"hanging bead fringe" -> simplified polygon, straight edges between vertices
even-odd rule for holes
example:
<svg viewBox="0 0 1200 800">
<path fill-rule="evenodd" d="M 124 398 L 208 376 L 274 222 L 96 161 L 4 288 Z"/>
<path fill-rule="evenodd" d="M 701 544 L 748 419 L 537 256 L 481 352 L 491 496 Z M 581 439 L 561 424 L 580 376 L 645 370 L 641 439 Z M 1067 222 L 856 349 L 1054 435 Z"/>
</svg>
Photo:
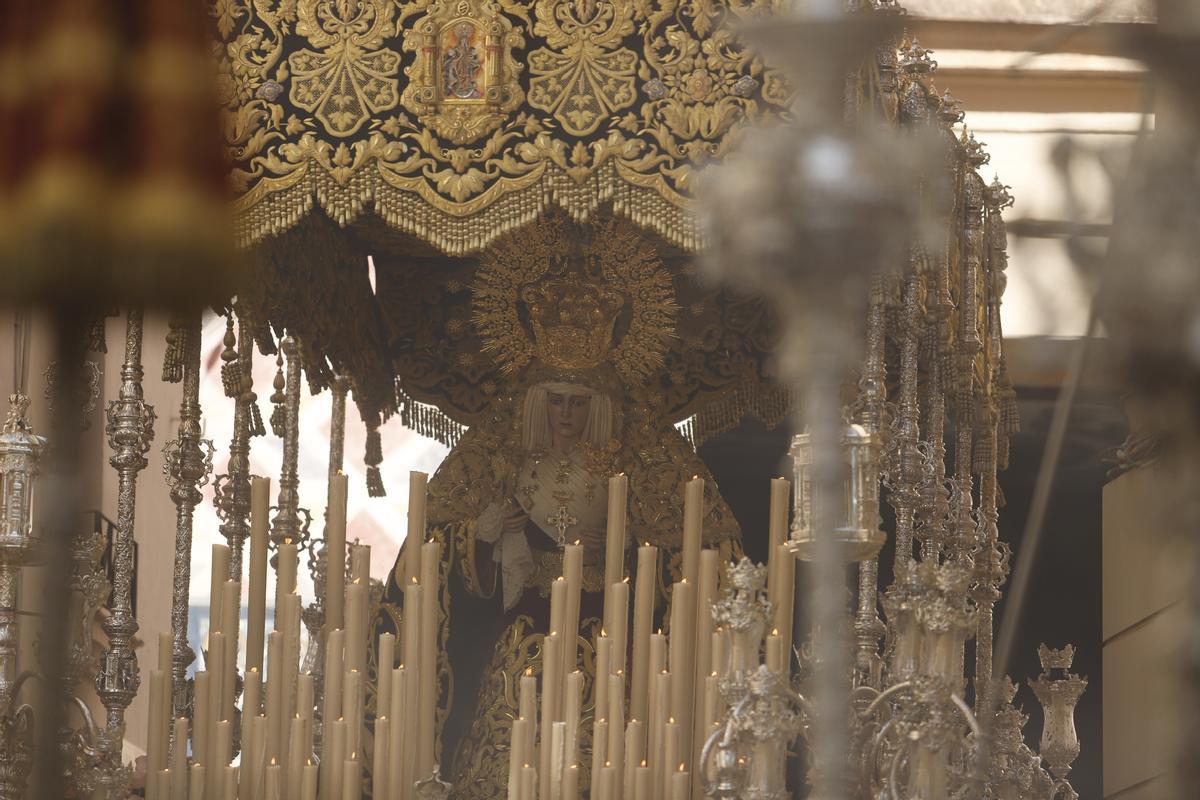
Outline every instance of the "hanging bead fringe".
<svg viewBox="0 0 1200 800">
<path fill-rule="evenodd" d="M 161 380 L 168 383 L 178 383 L 183 380 L 184 368 L 184 360 L 189 348 L 189 340 L 190 336 L 186 319 L 179 316 L 173 316 L 169 323 L 169 329 L 166 339 L 166 350 L 164 354 Z"/>
<path fill-rule="evenodd" d="M 386 492 L 379 467 L 383 459 L 381 437 L 376 423 L 369 423 L 364 462 L 367 466 L 366 482 L 369 497 L 381 497 L 386 496 Z"/>
<path fill-rule="evenodd" d="M 421 435 L 435 440 L 448 447 L 454 447 L 468 428 L 452 419 L 435 406 L 419 402 L 406 393 L 397 380 L 395 392 L 397 411 L 403 426 Z"/>
</svg>

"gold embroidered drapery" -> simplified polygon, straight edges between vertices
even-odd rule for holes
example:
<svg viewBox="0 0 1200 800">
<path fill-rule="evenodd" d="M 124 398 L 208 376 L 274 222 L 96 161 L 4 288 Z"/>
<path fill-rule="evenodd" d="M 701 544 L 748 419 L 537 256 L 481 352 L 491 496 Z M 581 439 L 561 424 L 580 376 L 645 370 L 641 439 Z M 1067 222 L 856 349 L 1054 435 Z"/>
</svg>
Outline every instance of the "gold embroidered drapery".
<svg viewBox="0 0 1200 800">
<path fill-rule="evenodd" d="M 216 0 L 210 6 L 220 42 L 221 86 L 237 201 L 239 241 L 246 246 L 293 227 L 317 207 L 344 227 L 370 210 L 391 225 L 454 255 L 480 250 L 503 233 L 559 208 L 578 221 L 606 206 L 687 250 L 696 249 L 700 236 L 689 211 L 698 166 L 727 152 L 743 123 L 779 115 L 786 95 L 778 77 L 734 33 L 741 21 L 770 12 L 775 0 L 653 0 L 420 0 L 398 4 L 388 0 L 298 0 L 277 4 Z"/>
</svg>

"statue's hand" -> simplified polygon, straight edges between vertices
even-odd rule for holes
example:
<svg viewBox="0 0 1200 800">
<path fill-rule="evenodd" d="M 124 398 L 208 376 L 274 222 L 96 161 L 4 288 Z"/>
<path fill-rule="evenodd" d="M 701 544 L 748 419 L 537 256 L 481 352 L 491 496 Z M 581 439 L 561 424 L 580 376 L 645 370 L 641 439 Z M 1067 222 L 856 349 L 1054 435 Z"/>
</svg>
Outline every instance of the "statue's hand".
<svg viewBox="0 0 1200 800">
<path fill-rule="evenodd" d="M 606 531 L 602 529 L 590 527 L 581 527 L 578 532 L 578 538 L 586 551 L 599 551 L 604 547 L 606 539 Z"/>
<path fill-rule="evenodd" d="M 530 517 L 520 506 L 516 506 L 504 516 L 502 525 L 504 533 L 519 533 L 523 532 Z"/>
</svg>

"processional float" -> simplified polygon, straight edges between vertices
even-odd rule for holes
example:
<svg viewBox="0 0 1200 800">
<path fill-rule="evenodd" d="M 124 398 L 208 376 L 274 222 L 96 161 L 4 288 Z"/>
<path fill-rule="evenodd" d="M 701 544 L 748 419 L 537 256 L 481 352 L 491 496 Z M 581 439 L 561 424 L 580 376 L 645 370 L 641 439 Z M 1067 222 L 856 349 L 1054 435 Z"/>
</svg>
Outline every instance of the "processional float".
<svg viewBox="0 0 1200 800">
<path fill-rule="evenodd" d="M 200 437 L 198 309 L 174 318 L 163 378 L 183 384 L 178 437 L 167 445 L 167 489 L 177 508 L 171 635 L 160 638 L 155 668 L 135 655 L 127 569 L 120 569 L 96 678 L 104 719 L 52 717 L 56 758 L 35 749 L 10 646 L 0 654 L 5 764 L 0 797 L 22 797 L 34 756 L 57 766 L 75 789 L 124 796 L 130 769 L 119 760 L 125 708 L 143 683 L 150 696 L 147 797 L 452 797 L 438 766 L 440 542 L 424 542 L 423 476 L 414 476 L 401 633 L 369 641 L 382 596 L 363 547 L 346 543 L 343 435 L 348 392 L 367 425 L 368 493 L 383 492 L 378 428 L 389 416 L 449 444 L 480 421 L 503 388 L 476 325 L 479 260 L 533 224 L 557 226 L 564 258 L 599 259 L 609 235 L 647 242 L 671 289 L 660 305 L 675 334 L 655 363 L 667 377 L 640 399 L 699 443 L 752 415 L 776 425 L 799 408 L 792 480 L 774 483 L 767 566 L 723 562 L 700 539 L 702 481 L 681 491 L 682 549 L 659 634 L 645 584 L 662 561 L 651 543 L 636 549 L 636 574 L 624 575 L 624 503 L 607 520 L 604 628 L 591 643 L 592 690 L 584 695 L 581 652 L 544 630 L 542 676 L 522 680 L 508 747 L 509 798 L 593 798 L 788 797 L 788 781 L 829 798 L 1074 797 L 1066 777 L 1079 749 L 1071 713 L 1086 682 L 1068 672 L 1073 651 L 1044 649 L 1034 693 L 1047 713 L 1041 755 L 1025 746 L 1015 687 L 992 657 L 992 618 L 1010 556 L 997 531 L 999 471 L 1018 420 L 1003 353 L 999 309 L 1004 287 L 1006 187 L 979 176 L 988 159 L 951 96 L 934 91 L 931 54 L 899 33 L 903 14 L 892 1 L 815 3 L 783 14 L 770 3 L 648 4 L 629 2 L 301 2 L 276 8 L 223 1 L 212 5 L 239 245 L 253 256 L 216 307 L 229 317 L 220 371 L 235 423 L 227 473 L 214 481 L 224 546 L 215 549 L 210 637 L 197 655 L 186 640 L 193 518 L 215 449 Z M 121 391 L 108 410 L 112 463 L 121 483 L 114 561 L 129 564 L 136 486 L 154 413 L 141 398 L 141 309 L 149 293 L 129 297 Z M 39 549 L 29 492 L 46 442 L 30 432 L 19 395 L 5 427 L 1 643 L 13 642 L 13 575 Z M 320 537 L 297 502 L 298 408 L 304 381 L 313 394 L 330 388 L 335 413 L 329 453 L 329 500 Z M 285 442 L 273 511 L 268 480 L 249 475 L 248 449 L 266 430 L 250 375 L 254 349 L 278 362 L 269 428 Z M 85 619 L 70 630 L 88 638 L 96 603 L 95 541 L 79 542 L 71 594 Z M 552 620 L 578 615 L 578 545 L 567 544 L 550 599 Z M 294 589 L 302 555 L 318 589 L 306 606 Z M 845 566 L 858 569 L 854 609 L 843 603 Z M 266 631 L 267 573 L 275 571 L 274 631 Z M 243 581 L 250 597 L 244 644 L 239 620 Z M 890 533 L 880 523 L 881 500 L 894 512 Z"/>
</svg>

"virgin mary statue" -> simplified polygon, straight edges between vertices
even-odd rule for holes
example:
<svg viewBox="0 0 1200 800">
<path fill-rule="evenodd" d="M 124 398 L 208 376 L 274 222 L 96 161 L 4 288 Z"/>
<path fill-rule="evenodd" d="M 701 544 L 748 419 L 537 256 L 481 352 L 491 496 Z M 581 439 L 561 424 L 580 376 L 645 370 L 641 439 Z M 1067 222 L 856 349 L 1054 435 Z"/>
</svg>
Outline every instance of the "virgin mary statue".
<svg viewBox="0 0 1200 800">
<path fill-rule="evenodd" d="M 549 584 L 562 574 L 563 544 L 580 541 L 585 552 L 579 638 L 585 682 L 585 714 L 590 714 L 594 665 L 592 646 L 600 619 L 609 479 L 620 472 L 629 476 L 626 558 L 636 542 L 658 545 L 660 572 L 655 601 L 660 614 L 665 605 L 664 587 L 679 579 L 683 484 L 694 476 L 710 477 L 701 459 L 671 424 L 655 415 L 650 397 L 674 330 L 676 307 L 672 281 L 649 244 L 631 228 L 602 230 L 584 255 L 564 256 L 569 247 L 551 231 L 536 231 L 502 242 L 483 255 L 473 289 L 474 323 L 486 353 L 497 360 L 508 380 L 485 421 L 469 429 L 429 482 L 426 535 L 443 543 L 443 575 L 439 761 L 456 798 L 487 800 L 505 797 L 512 721 L 517 714 L 516 688 L 523 674 L 541 674 L 541 638 L 549 626 Z M 705 484 L 704 546 L 721 549 L 726 562 L 740 547 L 735 520 L 709 477 Z M 403 582 L 399 558 L 386 587 L 385 610 L 401 614 Z"/>
</svg>

